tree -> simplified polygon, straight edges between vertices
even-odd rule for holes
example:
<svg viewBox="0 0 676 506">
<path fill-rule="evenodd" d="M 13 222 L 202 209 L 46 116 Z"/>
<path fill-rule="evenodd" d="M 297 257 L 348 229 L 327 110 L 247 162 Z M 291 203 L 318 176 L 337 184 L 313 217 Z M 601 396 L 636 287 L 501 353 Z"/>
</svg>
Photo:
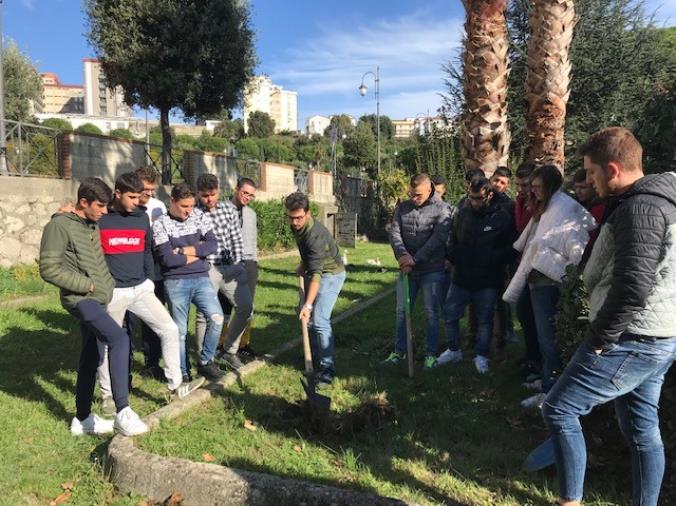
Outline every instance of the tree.
<svg viewBox="0 0 676 506">
<path fill-rule="evenodd" d="M 394 135 L 394 126 L 390 118 L 386 116 L 381 115 L 379 118 L 380 127 L 381 141 L 391 139 Z M 371 114 L 367 115 L 364 115 L 359 118 L 359 123 L 366 122 L 371 128 L 375 137 L 377 134 L 377 121 L 378 119 L 375 114 Z"/>
<path fill-rule="evenodd" d="M 570 92 L 570 80 L 571 64 L 569 60 L 569 49 L 571 44 L 575 22 L 575 9 L 573 0 L 535 0 L 529 17 L 530 35 L 528 42 L 528 55 L 527 76 L 525 86 L 525 97 L 527 104 L 527 115 L 526 120 L 528 143 L 527 160 L 539 165 L 553 164 L 563 171 L 565 161 L 564 150 L 564 131 L 566 116 L 566 108 Z"/>
<path fill-rule="evenodd" d="M 345 136 L 349 135 L 354 132 L 355 127 L 353 123 L 353 118 L 347 114 L 333 115 L 330 120 L 330 125 L 324 130 L 324 135 L 329 138 L 331 130 L 335 128 L 337 131 L 337 139 L 341 139 Z"/>
<path fill-rule="evenodd" d="M 26 121 L 31 117 L 30 102 L 40 100 L 43 92 L 42 81 L 35 67 L 27 55 L 21 53 L 16 44 L 10 40 L 4 50 L 3 59 L 5 106 L 5 118 L 16 121 Z"/>
<path fill-rule="evenodd" d="M 575 0 L 575 8 L 577 20 L 569 53 L 573 76 L 570 83 L 570 95 L 566 108 L 564 142 L 566 161 L 566 172 L 573 172 L 581 165 L 576 149 L 593 132 L 610 125 L 624 125 L 635 133 L 648 151 L 646 159 L 648 171 L 659 170 L 674 166 L 673 139 L 675 135 L 673 116 L 669 116 L 668 91 L 676 80 L 673 57 L 669 59 L 669 40 L 676 29 L 657 30 L 646 15 L 640 2 L 632 0 Z M 524 85 L 527 75 L 527 47 L 530 36 L 528 21 L 531 9 L 529 0 L 511 0 L 507 18 L 511 38 L 508 111 L 510 129 L 512 134 L 510 147 L 512 167 L 525 157 L 528 144 L 526 129 L 527 108 L 524 99 Z M 443 111 L 450 116 L 460 113 L 466 108 L 462 91 L 462 68 L 454 59 L 444 65 L 446 90 Z"/>
<path fill-rule="evenodd" d="M 213 134 L 216 137 L 224 138 L 234 142 L 240 139 L 244 136 L 243 122 L 239 118 L 234 120 L 223 118 L 220 124 L 215 127 Z"/>
<path fill-rule="evenodd" d="M 97 126 L 91 123 L 85 123 L 76 128 L 75 131 L 77 133 L 88 134 L 103 135 L 102 130 Z"/>
<path fill-rule="evenodd" d="M 172 137 L 169 125 L 169 115 L 172 109 L 179 109 L 186 118 L 219 113 L 240 103 L 245 85 L 252 75 L 255 62 L 253 32 L 250 27 L 248 3 L 237 0 L 201 0 L 197 3 L 180 0 L 86 0 L 85 6 L 88 18 L 88 39 L 98 53 L 109 87 L 122 86 L 126 103 L 146 108 L 151 107 L 159 110 L 163 137 L 162 162 L 166 182 L 168 178 Z"/>
<path fill-rule="evenodd" d="M 506 0 L 463 0 L 466 12 L 466 20 L 465 27 L 466 35 L 462 60 L 464 101 L 464 171 L 481 167 L 489 176 L 499 166 L 507 166 L 509 157 L 510 134 L 507 119 L 507 100 L 509 71 L 507 56 L 509 42 L 505 16 Z"/>
<path fill-rule="evenodd" d="M 267 113 L 260 111 L 254 111 L 249 115 L 248 124 L 248 135 L 252 137 L 263 138 L 273 135 L 275 126 L 275 122 Z"/>
<path fill-rule="evenodd" d="M 357 127 L 343 142 L 344 154 L 344 164 L 349 167 L 362 168 L 368 168 L 371 176 L 375 176 L 376 152 L 376 144 L 371 126 L 366 123 L 360 123 Z"/>
</svg>

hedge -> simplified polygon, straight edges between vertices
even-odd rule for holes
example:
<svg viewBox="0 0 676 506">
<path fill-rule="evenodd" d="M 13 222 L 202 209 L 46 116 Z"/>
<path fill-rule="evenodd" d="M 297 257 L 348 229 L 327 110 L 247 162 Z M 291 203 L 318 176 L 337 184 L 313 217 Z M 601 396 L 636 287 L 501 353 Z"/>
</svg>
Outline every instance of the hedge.
<svg viewBox="0 0 676 506">
<path fill-rule="evenodd" d="M 272 250 L 287 249 L 295 247 L 295 242 L 286 215 L 283 199 L 275 201 L 253 201 L 250 205 L 253 210 L 257 213 L 258 233 L 258 249 L 268 251 Z M 317 216 L 318 206 L 314 203 L 310 203 L 310 209 L 314 216 Z"/>
</svg>

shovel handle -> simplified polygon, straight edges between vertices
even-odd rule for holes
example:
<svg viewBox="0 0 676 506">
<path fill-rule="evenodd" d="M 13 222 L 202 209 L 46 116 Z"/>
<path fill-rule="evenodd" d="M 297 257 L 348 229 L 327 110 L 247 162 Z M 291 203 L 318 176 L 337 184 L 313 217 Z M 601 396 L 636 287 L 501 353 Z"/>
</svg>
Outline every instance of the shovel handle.
<svg viewBox="0 0 676 506">
<path fill-rule="evenodd" d="M 412 327 L 411 318 L 410 290 L 409 285 L 409 278 L 407 273 L 403 273 L 403 292 L 404 302 L 405 318 L 406 334 L 407 354 L 408 374 L 410 378 L 414 377 L 414 368 L 413 345 Z"/>
<path fill-rule="evenodd" d="M 305 372 L 309 374 L 313 373 L 312 356 L 308 331 L 307 324 L 304 320 L 301 320 L 302 341 L 305 366 Z M 303 306 L 305 302 L 305 285 L 303 276 L 299 276 L 299 308 Z"/>
</svg>

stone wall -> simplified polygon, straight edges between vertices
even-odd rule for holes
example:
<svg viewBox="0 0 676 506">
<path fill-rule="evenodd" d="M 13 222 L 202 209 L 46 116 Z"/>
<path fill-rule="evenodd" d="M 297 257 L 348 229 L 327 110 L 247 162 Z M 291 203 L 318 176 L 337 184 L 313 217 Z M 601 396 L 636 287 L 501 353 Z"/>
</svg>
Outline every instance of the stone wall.
<svg viewBox="0 0 676 506">
<path fill-rule="evenodd" d="M 145 163 L 145 146 L 144 142 L 87 134 L 69 134 L 71 174 L 72 179 L 79 181 L 84 177 L 93 176 L 99 177 L 112 186 L 117 176 L 125 172 L 134 170 Z"/>
<path fill-rule="evenodd" d="M 63 202 L 70 199 L 74 201 L 78 185 L 75 181 L 58 179 L 13 177 L 6 176 L 0 178 L 2 189 L 0 193 L 0 266 L 7 267 L 21 263 L 33 263 L 39 256 L 39 247 L 43 228 L 53 214 Z"/>
</svg>

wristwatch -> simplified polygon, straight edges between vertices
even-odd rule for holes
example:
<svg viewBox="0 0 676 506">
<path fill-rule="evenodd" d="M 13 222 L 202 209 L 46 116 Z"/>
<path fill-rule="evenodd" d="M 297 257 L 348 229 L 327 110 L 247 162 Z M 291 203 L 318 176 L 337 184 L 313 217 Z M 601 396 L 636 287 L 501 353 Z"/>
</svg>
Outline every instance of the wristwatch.
<svg viewBox="0 0 676 506">
<path fill-rule="evenodd" d="M 178 253 L 181 255 L 182 255 L 186 254 L 184 253 L 184 249 L 183 247 L 179 247 L 178 249 Z"/>
<path fill-rule="evenodd" d="M 309 304 L 304 304 L 303 308 L 308 309 L 310 311 L 312 311 L 313 307 L 313 305 Z"/>
</svg>

